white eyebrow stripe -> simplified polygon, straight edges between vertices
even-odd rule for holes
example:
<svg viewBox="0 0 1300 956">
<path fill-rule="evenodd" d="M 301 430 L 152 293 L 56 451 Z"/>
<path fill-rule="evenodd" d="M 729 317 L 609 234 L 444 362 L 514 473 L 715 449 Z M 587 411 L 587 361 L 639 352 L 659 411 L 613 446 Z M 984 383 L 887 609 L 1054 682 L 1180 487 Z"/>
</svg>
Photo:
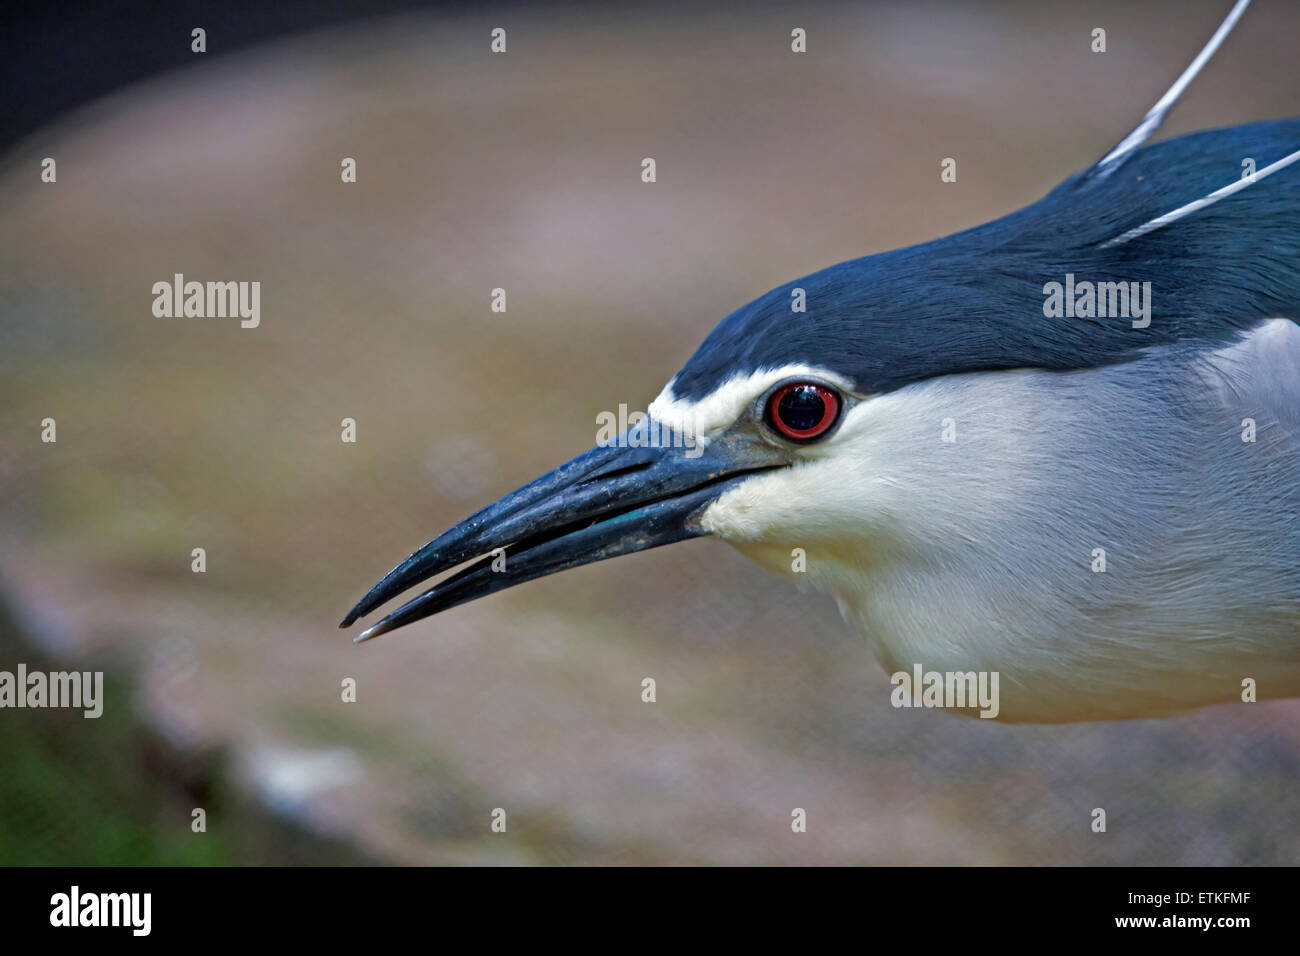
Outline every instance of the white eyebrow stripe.
<svg viewBox="0 0 1300 956">
<path fill-rule="evenodd" d="M 1137 127 L 1131 132 L 1094 166 L 1097 177 L 1104 178 L 1116 169 L 1154 133 L 1190 83 L 1214 54 L 1249 6 L 1250 0 L 1239 0 L 1201 51 L 1175 82 L 1147 113 Z"/>
<path fill-rule="evenodd" d="M 1174 222 L 1233 194 L 1300 160 L 1300 149 L 1258 171 L 1251 177 L 1244 177 L 1201 198 L 1171 211 L 1102 244 L 1099 248 L 1107 248 L 1124 243 Z"/>
</svg>

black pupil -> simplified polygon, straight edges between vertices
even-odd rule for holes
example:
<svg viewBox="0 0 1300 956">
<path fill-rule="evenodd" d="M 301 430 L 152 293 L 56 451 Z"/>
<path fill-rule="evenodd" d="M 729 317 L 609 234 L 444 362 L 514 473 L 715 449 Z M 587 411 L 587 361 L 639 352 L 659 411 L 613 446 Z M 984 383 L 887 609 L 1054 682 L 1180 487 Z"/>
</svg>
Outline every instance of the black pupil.
<svg viewBox="0 0 1300 956">
<path fill-rule="evenodd" d="M 821 423 L 826 413 L 826 403 L 817 389 L 811 386 L 798 386 L 787 392 L 778 402 L 777 414 L 782 423 L 794 431 L 808 431 Z"/>
</svg>

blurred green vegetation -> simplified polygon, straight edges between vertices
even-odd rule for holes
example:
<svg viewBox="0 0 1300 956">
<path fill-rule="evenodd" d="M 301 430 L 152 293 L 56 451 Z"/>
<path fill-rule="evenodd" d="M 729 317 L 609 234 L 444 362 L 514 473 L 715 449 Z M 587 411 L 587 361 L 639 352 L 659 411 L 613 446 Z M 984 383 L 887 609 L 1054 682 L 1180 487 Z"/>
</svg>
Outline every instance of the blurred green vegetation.
<svg viewBox="0 0 1300 956">
<path fill-rule="evenodd" d="M 237 794 L 229 779 L 225 758 L 220 752 L 184 753 L 139 721 L 130 685 L 105 674 L 103 715 L 87 720 L 80 709 L 4 709 L 0 719 L 0 865 L 92 865 L 175 866 L 299 864 L 357 864 L 374 862 L 350 847 L 312 834 L 263 810 Z M 96 668 L 48 660 L 23 643 L 7 609 L 0 605 L 0 669 L 13 671 L 20 660 L 31 672 Z M 191 812 L 198 806 L 207 812 L 206 833 L 191 831 Z"/>
</svg>

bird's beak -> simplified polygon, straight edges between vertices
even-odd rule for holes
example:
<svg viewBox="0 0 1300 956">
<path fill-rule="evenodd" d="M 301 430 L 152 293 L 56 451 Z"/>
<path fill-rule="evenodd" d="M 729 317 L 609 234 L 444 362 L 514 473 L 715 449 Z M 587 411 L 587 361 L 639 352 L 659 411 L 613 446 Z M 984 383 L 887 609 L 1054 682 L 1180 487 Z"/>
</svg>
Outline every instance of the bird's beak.
<svg viewBox="0 0 1300 956">
<path fill-rule="evenodd" d="M 493 503 L 423 546 L 382 578 L 342 620 L 342 628 L 415 585 L 474 557 L 478 560 L 397 609 L 354 639 L 359 643 L 465 602 L 556 572 L 706 534 L 699 520 L 705 508 L 728 488 L 754 472 L 785 466 L 791 459 L 782 449 L 743 437 L 723 435 L 703 448 L 645 418 L 614 441 L 594 448 Z"/>
</svg>

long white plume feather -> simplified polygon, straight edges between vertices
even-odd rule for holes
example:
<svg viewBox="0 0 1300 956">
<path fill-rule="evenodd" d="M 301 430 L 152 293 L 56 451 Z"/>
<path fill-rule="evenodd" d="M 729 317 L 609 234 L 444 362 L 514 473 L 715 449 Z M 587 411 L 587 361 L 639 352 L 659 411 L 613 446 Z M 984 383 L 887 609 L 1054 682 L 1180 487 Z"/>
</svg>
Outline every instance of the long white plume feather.
<svg viewBox="0 0 1300 956">
<path fill-rule="evenodd" d="M 1149 138 L 1161 124 L 1186 88 L 1214 54 L 1249 6 L 1250 0 L 1238 0 L 1223 22 L 1197 56 L 1176 81 L 1146 114 L 1140 124 L 1094 166 L 1091 176 L 1103 178 L 1111 174 Z"/>
<path fill-rule="evenodd" d="M 1246 175 L 1236 181 L 1192 202 L 1164 214 L 1101 244 L 1100 248 L 1106 248 L 1121 244 L 1170 224 L 1235 193 L 1300 160 L 1300 151 L 1296 151 L 1270 164 L 1252 175 Z"/>
</svg>

